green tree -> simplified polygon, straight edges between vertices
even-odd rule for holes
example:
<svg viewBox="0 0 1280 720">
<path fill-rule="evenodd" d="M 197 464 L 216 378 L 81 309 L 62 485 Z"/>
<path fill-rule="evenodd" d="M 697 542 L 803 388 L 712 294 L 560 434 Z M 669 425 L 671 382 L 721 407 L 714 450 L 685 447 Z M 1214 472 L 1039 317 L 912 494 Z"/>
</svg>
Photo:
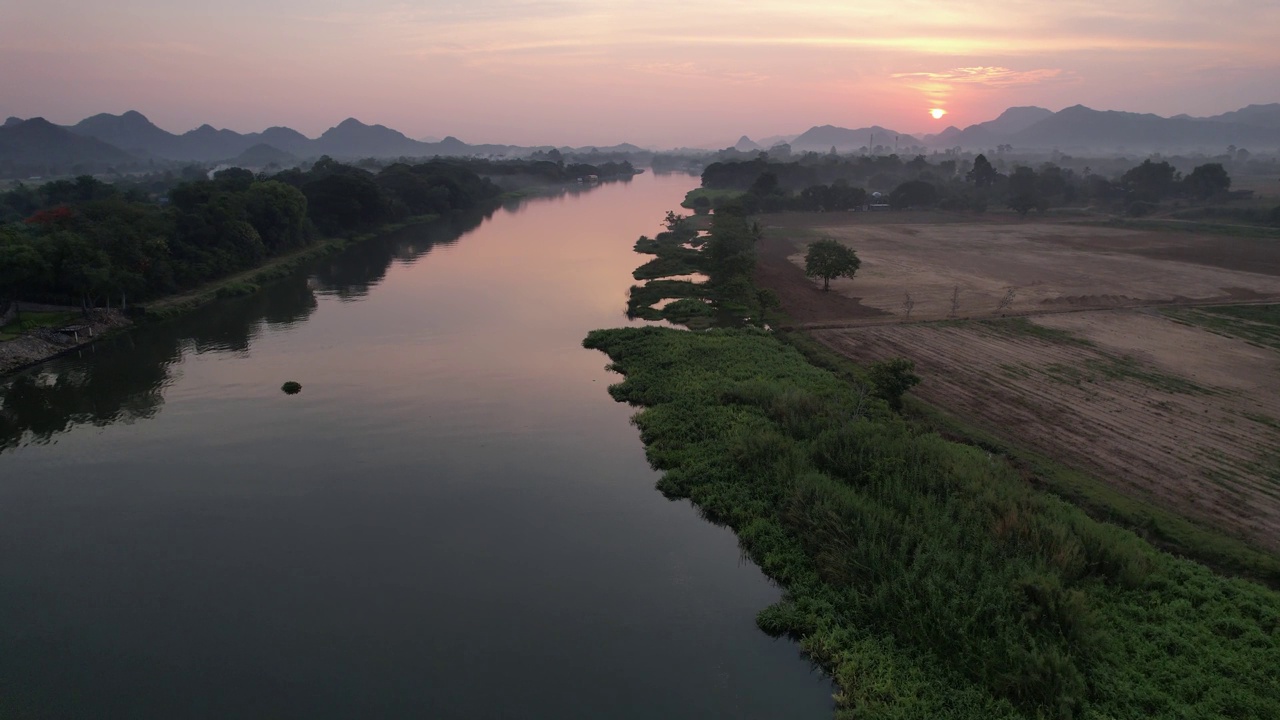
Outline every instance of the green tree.
<svg viewBox="0 0 1280 720">
<path fill-rule="evenodd" d="M 756 289 L 756 298 L 760 309 L 758 319 L 758 324 L 762 327 L 767 324 L 767 317 L 769 310 L 780 307 L 781 301 L 779 297 L 773 290 L 767 289 Z"/>
<path fill-rule="evenodd" d="M 1179 173 L 1166 160 L 1155 164 L 1150 159 L 1122 174 L 1120 180 L 1133 201 L 1157 202 L 1171 193 L 1179 180 Z"/>
<path fill-rule="evenodd" d="M 754 181 L 748 191 L 749 193 L 759 196 L 766 196 L 775 194 L 780 192 L 779 181 L 777 174 L 773 172 L 766 172 L 760 174 Z"/>
<path fill-rule="evenodd" d="M 1025 216 L 1031 209 L 1036 209 L 1042 212 L 1048 207 L 1041 192 L 1038 176 L 1032 168 L 1024 166 L 1016 166 L 1009 178 L 1008 186 L 1009 194 L 1007 205 L 1021 216 Z"/>
<path fill-rule="evenodd" d="M 823 279 L 823 290 L 828 292 L 830 280 L 839 277 L 852 278 L 861 264 L 854 250 L 830 238 L 816 241 L 809 246 L 805 258 L 805 275 L 811 277 L 819 277 Z"/>
<path fill-rule="evenodd" d="M 277 181 L 253 182 L 247 189 L 244 196 L 245 209 L 248 221 L 259 234 L 269 253 L 276 253 L 305 245 L 308 241 L 307 224 L 307 200 L 301 191 Z"/>
<path fill-rule="evenodd" d="M 1206 200 L 1229 190 L 1231 183 L 1231 178 L 1221 163 L 1209 163 L 1194 168 L 1192 172 L 1184 178 L 1183 184 L 1188 193 L 1201 200 Z"/>
<path fill-rule="evenodd" d="M 921 180 L 910 180 L 899 185 L 889 194 L 889 202 L 892 207 L 900 209 L 931 206 L 938 201 L 938 193 L 936 187 L 931 183 Z"/>
<path fill-rule="evenodd" d="M 4 228 L 0 228 L 0 302 L 0 311 L 9 303 L 17 300 L 20 294 L 36 283 L 47 273 L 48 269 L 43 257 L 28 238 Z"/>
<path fill-rule="evenodd" d="M 902 396 L 920 382 L 921 378 L 914 372 L 915 367 L 912 361 L 901 358 L 896 358 L 871 364 L 869 371 L 869 376 L 875 395 L 883 399 L 896 411 L 900 411 L 902 407 Z"/>
</svg>

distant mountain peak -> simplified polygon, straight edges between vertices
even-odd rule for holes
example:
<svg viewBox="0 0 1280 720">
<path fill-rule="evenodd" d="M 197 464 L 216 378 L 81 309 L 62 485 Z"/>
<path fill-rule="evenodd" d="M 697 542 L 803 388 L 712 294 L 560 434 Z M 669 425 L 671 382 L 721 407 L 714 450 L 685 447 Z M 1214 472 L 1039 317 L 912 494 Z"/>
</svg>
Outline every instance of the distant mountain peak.
<svg viewBox="0 0 1280 720">
<path fill-rule="evenodd" d="M 24 120 L 18 117 L 10 116 L 4 121 L 3 127 L 10 127 L 22 123 Z"/>
</svg>

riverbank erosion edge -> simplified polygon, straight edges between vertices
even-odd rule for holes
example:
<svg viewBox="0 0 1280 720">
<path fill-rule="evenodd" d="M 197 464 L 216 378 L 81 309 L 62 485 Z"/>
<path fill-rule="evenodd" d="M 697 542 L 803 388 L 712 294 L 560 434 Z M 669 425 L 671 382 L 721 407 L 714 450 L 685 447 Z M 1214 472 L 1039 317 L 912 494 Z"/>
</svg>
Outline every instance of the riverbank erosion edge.
<svg viewBox="0 0 1280 720">
<path fill-rule="evenodd" d="M 130 321 L 120 310 L 96 309 L 85 313 L 75 312 L 75 322 L 69 327 L 38 327 L 27 331 L 15 338 L 0 341 L 0 376 L 46 361 L 90 344 L 130 326 Z"/>
<path fill-rule="evenodd" d="M 1272 669 L 1280 666 L 1280 594 L 1251 582 L 1218 576 L 1204 566 L 1163 553 L 1130 531 L 1092 519 L 1076 506 L 1027 484 L 1012 466 L 984 450 L 917 429 L 889 410 L 863 383 L 814 365 L 794 347 L 764 331 L 747 328 L 691 332 L 649 327 L 593 331 L 583 345 L 606 353 L 624 380 L 609 389 L 613 398 L 642 408 L 635 417 L 651 465 L 664 473 L 657 487 L 670 498 L 689 498 L 708 519 L 734 529 L 745 552 L 783 589 L 783 599 L 759 614 L 757 624 L 770 635 L 794 637 L 806 654 L 838 683 L 837 718 L 1280 717 L 1280 695 Z"/>
</svg>

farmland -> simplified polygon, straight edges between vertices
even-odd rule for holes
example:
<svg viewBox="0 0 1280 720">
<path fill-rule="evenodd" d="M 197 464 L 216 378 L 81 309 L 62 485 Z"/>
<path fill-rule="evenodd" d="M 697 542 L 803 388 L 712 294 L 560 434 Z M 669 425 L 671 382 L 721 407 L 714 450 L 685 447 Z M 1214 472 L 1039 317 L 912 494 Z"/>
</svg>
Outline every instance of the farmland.
<svg viewBox="0 0 1280 720">
<path fill-rule="evenodd" d="M 923 380 L 915 396 L 1005 440 L 1098 478 L 1121 492 L 1273 552 L 1280 552 L 1280 332 L 1272 302 L 1280 300 L 1280 240 L 1262 237 L 1231 237 L 1064 222 L 954 222 L 952 216 L 886 215 L 774 216 L 762 245 L 757 281 L 778 291 L 784 313 L 823 344 L 859 362 L 903 356 L 914 361 Z M 802 272 L 804 241 L 825 235 L 856 248 L 863 264 L 855 279 L 833 281 L 831 293 L 823 293 Z"/>
</svg>

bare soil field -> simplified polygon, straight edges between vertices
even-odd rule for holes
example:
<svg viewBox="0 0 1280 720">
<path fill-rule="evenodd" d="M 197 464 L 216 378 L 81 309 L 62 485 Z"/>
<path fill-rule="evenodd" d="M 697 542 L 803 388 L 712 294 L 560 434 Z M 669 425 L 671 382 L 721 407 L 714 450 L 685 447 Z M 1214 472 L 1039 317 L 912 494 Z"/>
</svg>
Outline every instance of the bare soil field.
<svg viewBox="0 0 1280 720">
<path fill-rule="evenodd" d="M 812 217 L 771 222 L 761 249 L 757 282 L 780 293 L 784 312 L 823 343 L 860 362 L 903 356 L 914 361 L 923 380 L 915 395 L 1013 443 L 1089 473 L 1126 492 L 1280 554 L 1280 351 L 1171 318 L 1154 307 L 1280 300 L 1280 241 L 1213 237 L 1183 232 L 1156 232 L 1051 222 L 912 223 L 841 217 L 817 227 Z M 834 237 L 856 248 L 863 264 L 855 279 L 833 281 L 830 294 L 802 273 L 804 242 L 820 236 Z M 908 320 L 903 300 L 908 292 L 916 303 Z"/>
<path fill-rule="evenodd" d="M 785 312 L 800 323 L 826 323 L 890 315 L 905 319 L 908 293 L 914 304 L 910 320 L 977 317 L 1166 304 L 1215 303 L 1280 299 L 1280 241 L 1274 239 L 1207 236 L 1189 232 L 1136 230 L 1075 223 L 1034 221 L 917 223 L 886 222 L 869 214 L 808 215 L 811 226 L 798 230 L 783 223 L 804 222 L 784 216 L 768 226 L 760 252 L 760 282 L 779 291 Z M 818 282 L 803 277 L 803 255 L 807 240 L 822 236 L 832 237 L 855 248 L 862 263 L 855 279 L 833 279 L 831 291 L 857 303 L 839 309 L 812 296 Z M 780 261 L 784 255 L 796 269 L 786 268 Z"/>
<path fill-rule="evenodd" d="M 1108 480 L 1113 484 L 1273 551 L 1280 552 L 1280 353 L 1176 323 L 1157 314 L 1123 310 L 1047 315 L 1028 320 L 951 323 L 919 323 L 812 331 L 819 340 L 854 359 L 868 361 L 904 356 L 915 361 L 923 382 L 914 391 L 918 396 L 1017 443 Z M 1034 326 L 1069 333 L 1070 337 L 1036 331 Z"/>
</svg>

